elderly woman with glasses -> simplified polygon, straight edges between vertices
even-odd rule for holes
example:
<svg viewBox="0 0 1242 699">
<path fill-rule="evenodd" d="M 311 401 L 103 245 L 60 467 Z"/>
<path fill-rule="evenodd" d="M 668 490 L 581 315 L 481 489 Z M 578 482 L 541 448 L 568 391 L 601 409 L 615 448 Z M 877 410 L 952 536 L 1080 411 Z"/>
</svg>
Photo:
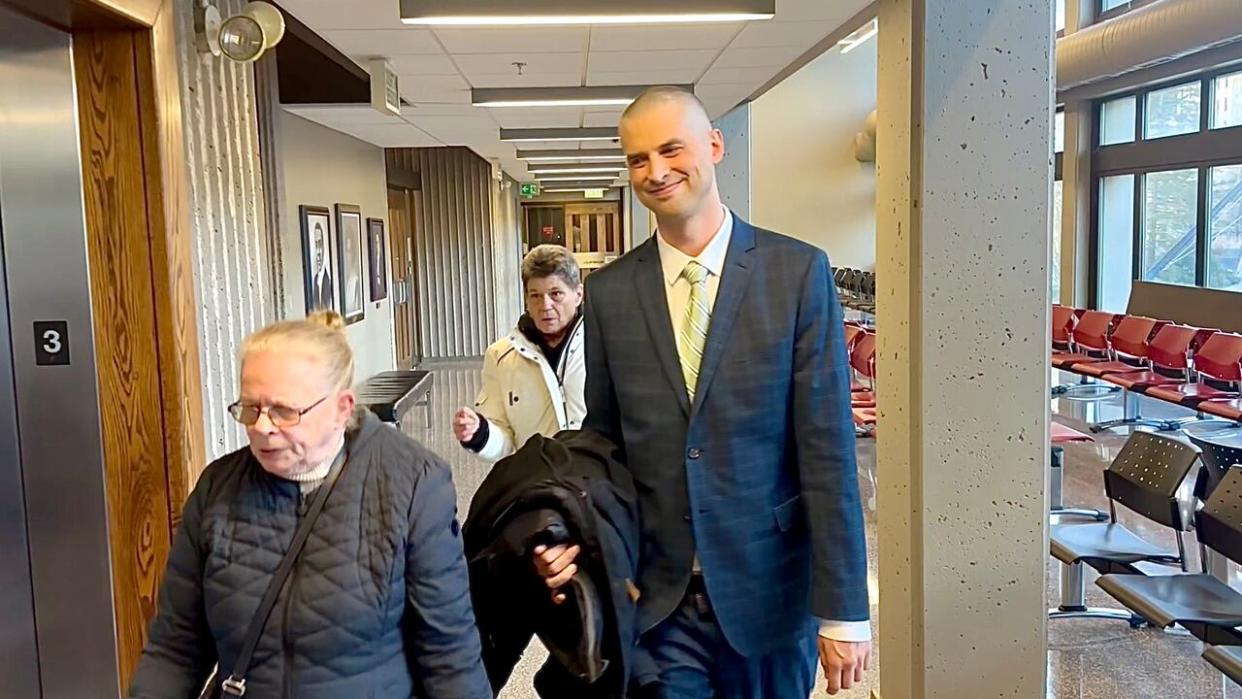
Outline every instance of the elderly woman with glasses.
<svg viewBox="0 0 1242 699">
<path fill-rule="evenodd" d="M 207 683 L 209 695 L 265 697 L 487 699 L 493 696 L 481 659 L 455 507 L 456 498 L 448 467 L 434 455 L 355 404 L 352 355 L 338 315 L 329 311 L 263 328 L 246 340 L 241 355 L 240 399 L 228 410 L 246 429 L 250 446 L 219 459 L 206 468 L 189 498 L 169 558 L 147 644 L 128 695 L 152 699 L 193 699 Z M 310 519 L 309 532 L 282 585 L 271 584 L 304 519 Z M 276 595 L 246 664 L 246 638 L 269 586 Z"/>
</svg>

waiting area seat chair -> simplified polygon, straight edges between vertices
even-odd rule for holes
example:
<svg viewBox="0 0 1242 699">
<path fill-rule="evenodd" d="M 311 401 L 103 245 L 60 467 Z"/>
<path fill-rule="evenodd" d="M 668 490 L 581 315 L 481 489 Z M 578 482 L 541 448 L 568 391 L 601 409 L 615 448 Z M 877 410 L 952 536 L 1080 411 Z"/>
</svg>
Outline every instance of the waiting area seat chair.
<svg viewBox="0 0 1242 699">
<path fill-rule="evenodd" d="M 1155 387 L 1180 385 L 1190 380 L 1192 371 L 1191 358 L 1195 352 L 1215 331 L 1170 323 L 1162 326 L 1151 340 L 1147 349 L 1147 369 L 1140 371 L 1128 371 L 1104 374 L 1101 379 L 1105 382 L 1120 386 L 1124 392 L 1122 418 L 1093 425 L 1092 432 L 1100 432 L 1122 426 L 1143 425 L 1166 431 L 1178 429 L 1185 421 L 1149 419 L 1142 417 L 1139 404 L 1132 400 L 1132 394 L 1144 394 Z"/>
<path fill-rule="evenodd" d="M 1110 520 L 1103 523 L 1054 524 L 1051 529 L 1050 553 L 1063 565 L 1061 576 L 1061 605 L 1049 612 L 1050 618 L 1090 617 L 1128 620 L 1133 625 L 1140 625 L 1142 620 L 1124 610 L 1089 608 L 1085 605 L 1084 566 L 1088 565 L 1103 575 L 1113 574 L 1119 577 L 1144 575 L 1138 564 L 1147 563 L 1175 566 L 1188 570 L 1184 535 L 1191 523 L 1191 505 L 1179 497 L 1179 491 L 1199 461 L 1198 449 L 1184 442 L 1148 432 L 1137 432 L 1131 435 L 1104 475 L 1105 489 L 1109 500 Z M 1118 522 L 1117 504 L 1175 531 L 1179 549 L 1175 554 L 1150 543 Z"/>
<path fill-rule="evenodd" d="M 1213 575 L 1204 573 L 1162 576 L 1103 575 L 1096 583 L 1108 594 L 1158 628 L 1165 628 L 1178 624 L 1207 644 L 1239 646 L 1242 642 L 1242 594 Z M 1242 469 L 1230 469 L 1196 516 L 1196 529 L 1201 545 L 1219 553 L 1236 563 L 1242 563 Z"/>
</svg>

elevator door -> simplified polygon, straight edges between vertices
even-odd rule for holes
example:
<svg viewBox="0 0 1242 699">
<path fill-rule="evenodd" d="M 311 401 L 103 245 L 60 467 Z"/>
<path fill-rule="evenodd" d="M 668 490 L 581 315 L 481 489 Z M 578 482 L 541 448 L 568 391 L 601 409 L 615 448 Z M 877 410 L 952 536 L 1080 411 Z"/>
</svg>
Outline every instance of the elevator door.
<svg viewBox="0 0 1242 699">
<path fill-rule="evenodd" d="M 107 511 L 84 208 L 79 134 L 71 36 L 0 7 L 0 659 L 0 697 L 64 699 L 117 697 L 120 693 Z"/>
</svg>

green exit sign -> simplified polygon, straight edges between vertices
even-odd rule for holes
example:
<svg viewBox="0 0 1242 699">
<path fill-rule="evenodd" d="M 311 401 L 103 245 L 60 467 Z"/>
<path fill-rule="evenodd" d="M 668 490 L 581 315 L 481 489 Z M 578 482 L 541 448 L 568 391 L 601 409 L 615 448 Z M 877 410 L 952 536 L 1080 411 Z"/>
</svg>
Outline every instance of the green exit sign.
<svg viewBox="0 0 1242 699">
<path fill-rule="evenodd" d="M 523 197 L 529 198 L 538 196 L 540 192 L 538 183 L 522 183 L 520 186 L 520 195 Z"/>
</svg>

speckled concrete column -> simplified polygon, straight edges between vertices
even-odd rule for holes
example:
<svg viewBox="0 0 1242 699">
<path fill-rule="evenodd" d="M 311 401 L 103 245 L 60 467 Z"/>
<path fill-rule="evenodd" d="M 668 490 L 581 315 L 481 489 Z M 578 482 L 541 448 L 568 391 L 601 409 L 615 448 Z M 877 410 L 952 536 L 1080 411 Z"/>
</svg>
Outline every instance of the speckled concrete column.
<svg viewBox="0 0 1242 699">
<path fill-rule="evenodd" d="M 880 419 L 878 437 L 881 694 L 884 699 L 1042 698 L 1045 694 L 1046 642 L 1045 603 L 1048 382 L 1048 316 L 1049 204 L 1051 185 L 1051 3 L 1019 0 L 880 0 L 877 189 L 877 251 Z"/>
</svg>

